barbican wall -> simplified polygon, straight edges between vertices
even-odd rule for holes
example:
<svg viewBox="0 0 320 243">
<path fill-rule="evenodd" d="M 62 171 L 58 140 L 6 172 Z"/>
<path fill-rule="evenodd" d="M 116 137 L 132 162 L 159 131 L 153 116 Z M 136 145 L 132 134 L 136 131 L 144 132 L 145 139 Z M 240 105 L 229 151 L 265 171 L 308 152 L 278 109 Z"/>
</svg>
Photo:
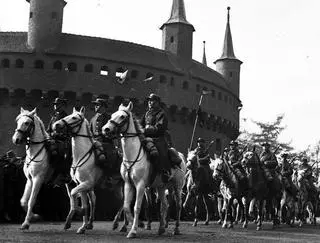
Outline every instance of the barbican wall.
<svg viewBox="0 0 320 243">
<path fill-rule="evenodd" d="M 201 115 L 195 137 L 201 136 L 210 141 L 213 137 L 217 140 L 212 152 L 220 152 L 222 148 L 238 135 L 239 120 L 238 111 L 239 99 L 225 87 L 216 84 L 225 82 L 220 74 L 200 63 L 193 61 L 193 65 L 203 72 L 210 72 L 210 78 L 205 78 L 194 73 L 179 69 L 171 69 L 160 68 L 155 65 L 147 65 L 137 62 L 128 62 L 113 59 L 56 53 L 52 52 L 46 53 L 18 51 L 0 49 L 0 153 L 4 153 L 7 149 L 14 148 L 11 142 L 11 137 L 16 126 L 15 119 L 19 112 L 20 106 L 31 109 L 38 107 L 40 116 L 47 125 L 52 111 L 51 103 L 57 96 L 64 97 L 70 101 L 66 112 L 71 112 L 73 106 L 79 106 L 83 105 L 87 107 L 87 118 L 90 119 L 93 115 L 93 108 L 90 101 L 100 95 L 109 98 L 110 112 L 115 111 L 120 103 L 126 98 L 130 98 L 134 103 L 134 111 L 140 117 L 146 109 L 145 98 L 150 92 L 156 92 L 161 96 L 166 110 L 169 116 L 169 127 L 176 147 L 181 151 L 186 151 L 189 146 L 193 125 L 196 115 L 196 111 L 202 90 L 208 90 L 213 92 L 203 98 Z M 125 83 L 119 84 L 117 76 L 129 69 Z M 153 57 L 157 59 L 157 53 L 151 53 Z M 152 81 L 143 81 L 151 77 Z M 25 149 L 20 148 L 19 155 Z M 148 64 L 148 59 L 143 61 Z"/>
</svg>

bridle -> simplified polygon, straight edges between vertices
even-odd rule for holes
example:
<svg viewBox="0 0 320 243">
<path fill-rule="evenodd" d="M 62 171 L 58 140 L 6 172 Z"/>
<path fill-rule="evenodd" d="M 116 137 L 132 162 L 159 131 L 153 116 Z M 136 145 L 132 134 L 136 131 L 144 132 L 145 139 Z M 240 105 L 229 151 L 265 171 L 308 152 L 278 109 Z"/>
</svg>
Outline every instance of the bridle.
<svg viewBox="0 0 320 243">
<path fill-rule="evenodd" d="M 43 160 L 35 160 L 45 148 L 46 146 L 46 142 L 50 139 L 46 138 L 41 141 L 32 141 L 30 138 L 33 134 L 35 130 L 35 125 L 34 116 L 29 115 L 25 114 L 24 116 L 28 117 L 32 122 L 28 125 L 26 130 L 16 129 L 15 131 L 21 134 L 22 134 L 23 138 L 27 140 L 26 141 L 27 149 L 29 149 L 31 145 L 43 144 L 43 145 L 37 152 L 29 161 L 27 164 L 27 166 L 29 166 L 31 162 L 40 162 Z M 42 126 L 40 126 L 43 134 L 44 133 L 45 133 Z M 17 121 L 23 117 L 21 116 Z M 27 161 L 26 159 L 25 161 Z"/>
<path fill-rule="evenodd" d="M 80 119 L 75 121 L 76 122 L 68 123 L 63 117 L 61 120 L 66 128 L 67 130 L 66 134 L 70 136 L 71 137 L 78 137 L 76 136 L 92 138 L 93 137 L 89 135 L 79 134 L 82 124 L 84 121 L 84 116 L 83 118 L 80 114 L 76 114 L 78 115 Z M 77 130 L 75 132 L 73 131 L 76 127 Z"/>
<path fill-rule="evenodd" d="M 128 133 L 129 125 L 129 121 L 131 114 L 128 112 L 124 110 L 122 110 L 126 115 L 124 119 L 119 123 L 111 119 L 108 121 L 115 126 L 115 132 L 120 138 L 124 138 L 135 137 L 140 135 L 140 133 Z M 126 127 L 124 131 L 122 133 L 121 130 L 126 124 Z"/>
<path fill-rule="evenodd" d="M 115 133 L 121 138 L 129 138 L 136 137 L 140 135 L 140 133 L 130 133 L 128 132 L 129 126 L 129 120 L 131 116 L 132 115 L 128 112 L 124 110 L 122 110 L 126 115 L 123 120 L 119 123 L 111 119 L 108 121 L 115 126 Z M 131 169 L 135 163 L 136 163 L 142 160 L 143 156 L 139 159 L 140 155 L 143 150 L 143 149 L 141 141 L 140 140 L 140 145 L 138 153 L 135 159 L 135 160 L 130 161 L 128 160 L 123 160 L 123 162 L 131 163 L 130 164 L 128 167 L 123 163 L 125 166 L 129 174 Z M 121 129 L 126 125 L 126 129 L 122 132 L 121 133 Z"/>
<path fill-rule="evenodd" d="M 82 137 L 89 138 L 90 142 L 91 140 L 92 145 L 88 151 L 75 163 L 71 167 L 75 174 L 76 169 L 80 167 L 88 161 L 91 155 L 94 151 L 94 147 L 95 148 L 93 139 L 91 135 L 80 134 L 79 133 L 81 129 L 81 127 L 85 119 L 84 118 L 84 117 L 79 114 L 76 115 L 78 115 L 80 119 L 76 120 L 75 122 L 69 123 L 63 118 L 61 120 L 66 128 L 67 130 L 66 132 L 68 137 L 69 136 L 74 138 L 77 137 Z M 76 131 L 75 132 L 72 130 L 76 129 Z M 87 158 L 87 159 L 84 158 L 88 157 Z"/>
</svg>

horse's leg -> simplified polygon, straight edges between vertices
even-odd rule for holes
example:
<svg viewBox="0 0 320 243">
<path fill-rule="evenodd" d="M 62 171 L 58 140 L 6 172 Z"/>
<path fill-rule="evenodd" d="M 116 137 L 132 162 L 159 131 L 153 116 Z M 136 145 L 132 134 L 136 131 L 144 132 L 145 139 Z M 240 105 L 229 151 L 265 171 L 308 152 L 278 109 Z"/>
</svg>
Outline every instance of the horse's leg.
<svg viewBox="0 0 320 243">
<path fill-rule="evenodd" d="M 224 220 L 222 226 L 222 228 L 226 228 L 227 226 L 228 215 L 231 209 L 231 204 L 229 208 L 229 206 L 230 202 L 231 201 L 225 198 L 224 201 L 225 199 L 224 203 L 225 205 L 224 204 L 225 208 L 224 211 L 225 216 L 224 214 Z"/>
<path fill-rule="evenodd" d="M 70 209 L 67 217 L 65 222 L 64 229 L 65 230 L 69 229 L 71 226 L 71 221 L 75 213 L 76 207 L 76 196 L 71 196 L 71 192 L 70 185 L 66 184 L 66 187 L 70 202 Z"/>
<path fill-rule="evenodd" d="M 152 197 L 151 193 L 150 188 L 146 188 L 145 192 L 146 206 L 146 213 L 147 223 L 146 228 L 147 230 L 151 230 L 152 216 Z"/>
<path fill-rule="evenodd" d="M 88 202 L 87 193 L 82 191 L 80 192 L 79 192 L 81 199 L 82 209 L 84 213 L 83 218 L 83 223 L 77 231 L 77 234 L 84 234 L 88 223 L 88 211 L 89 207 L 88 206 Z"/>
<path fill-rule="evenodd" d="M 176 221 L 174 230 L 173 234 L 176 235 L 181 235 L 179 227 L 180 225 L 181 209 L 182 203 L 181 196 L 182 192 L 182 188 L 178 188 L 176 187 L 174 188 L 174 192 L 176 207 Z"/>
<path fill-rule="evenodd" d="M 93 224 L 95 212 L 96 200 L 96 196 L 94 192 L 94 190 L 90 190 L 92 191 L 89 191 L 87 195 L 89 200 L 90 212 L 89 221 L 86 227 L 86 229 L 90 230 L 93 229 Z"/>
<path fill-rule="evenodd" d="M 72 189 L 70 194 L 73 199 L 74 197 L 75 199 L 76 195 L 80 194 L 82 206 L 81 214 L 83 214 L 83 224 L 77 231 L 78 234 L 82 234 L 85 232 L 85 228 L 88 222 L 88 207 L 87 192 L 91 191 L 92 190 L 94 186 L 93 182 L 89 181 L 87 181 L 79 184 L 79 185 Z"/>
<path fill-rule="evenodd" d="M 39 177 L 34 177 L 32 183 L 32 187 L 29 200 L 28 203 L 28 207 L 27 214 L 23 223 L 21 227 L 22 230 L 29 229 L 31 220 L 33 215 L 33 213 L 32 211 L 34 206 L 43 181 L 43 178 Z"/>
<path fill-rule="evenodd" d="M 241 198 L 239 198 L 237 199 L 238 203 L 238 204 L 236 208 L 236 215 L 234 223 L 237 224 L 238 224 L 238 223 L 240 220 L 241 216 L 243 213 L 243 204 Z"/>
<path fill-rule="evenodd" d="M 157 189 L 158 193 L 158 194 L 160 201 L 161 205 L 160 206 L 160 220 L 159 224 L 158 235 L 162 235 L 165 231 L 165 224 L 166 216 L 168 208 L 168 204 L 167 199 L 165 193 L 165 188 L 163 187 Z"/>
<path fill-rule="evenodd" d="M 198 222 L 198 208 L 200 201 L 200 196 L 202 200 L 202 196 L 200 194 L 196 194 L 195 204 L 194 213 L 194 221 L 193 226 L 196 227 Z"/>
<path fill-rule="evenodd" d="M 248 198 L 244 197 L 243 198 L 243 216 L 244 216 L 243 220 L 244 218 L 243 222 L 243 226 L 241 227 L 246 228 L 247 228 L 248 222 L 248 206 L 249 202 Z"/>
<path fill-rule="evenodd" d="M 141 206 L 145 190 L 145 186 L 144 181 L 140 181 L 136 187 L 136 199 L 134 207 L 134 216 L 132 226 L 130 231 L 128 235 L 127 234 L 127 238 L 135 238 L 137 233 L 138 226 L 139 220 L 139 215 L 141 210 Z M 125 202 L 125 208 L 129 206 L 130 208 L 130 204 L 127 204 L 126 199 Z"/>
<path fill-rule="evenodd" d="M 223 209 L 223 198 L 219 197 L 217 197 L 217 205 L 219 217 L 219 219 L 217 223 L 220 224 L 222 224 L 223 216 L 222 207 Z"/>
<path fill-rule="evenodd" d="M 263 214 L 264 200 L 260 199 L 259 201 L 258 199 L 258 217 L 257 226 L 256 230 L 258 231 L 261 230 L 262 222 Z"/>
<path fill-rule="evenodd" d="M 206 215 L 206 219 L 204 225 L 209 225 L 210 218 L 210 214 L 209 210 L 208 205 L 210 201 L 209 197 L 207 193 L 205 193 L 202 195 L 202 199 L 205 207 Z"/>
<path fill-rule="evenodd" d="M 23 195 L 20 201 L 21 206 L 26 213 L 28 209 L 28 203 L 30 196 L 32 188 L 32 182 L 31 178 L 27 178 Z"/>
<path fill-rule="evenodd" d="M 234 197 L 231 197 L 230 201 L 229 199 L 228 207 L 228 211 L 230 211 L 230 224 L 229 222 L 228 228 L 233 228 L 234 218 L 234 216 L 231 212 L 232 212 L 233 200 L 234 202 Z"/>
</svg>

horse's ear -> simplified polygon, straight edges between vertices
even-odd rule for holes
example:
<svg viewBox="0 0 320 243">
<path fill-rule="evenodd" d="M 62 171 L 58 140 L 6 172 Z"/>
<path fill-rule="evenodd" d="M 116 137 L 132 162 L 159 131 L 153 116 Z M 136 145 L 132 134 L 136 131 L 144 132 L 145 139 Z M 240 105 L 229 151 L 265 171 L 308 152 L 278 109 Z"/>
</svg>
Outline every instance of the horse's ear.
<svg viewBox="0 0 320 243">
<path fill-rule="evenodd" d="M 25 111 L 23 107 L 20 108 L 20 113 L 23 113 Z"/>
<path fill-rule="evenodd" d="M 85 107 L 83 105 L 80 110 L 80 113 L 83 114 L 85 113 Z"/>
<path fill-rule="evenodd" d="M 127 109 L 131 112 L 133 108 L 133 103 L 130 101 L 127 107 Z"/>
<path fill-rule="evenodd" d="M 37 112 L 37 108 L 34 108 L 30 113 L 30 115 L 35 115 Z"/>
<path fill-rule="evenodd" d="M 77 111 L 75 107 L 73 107 L 73 109 L 72 113 L 75 113 Z"/>
</svg>

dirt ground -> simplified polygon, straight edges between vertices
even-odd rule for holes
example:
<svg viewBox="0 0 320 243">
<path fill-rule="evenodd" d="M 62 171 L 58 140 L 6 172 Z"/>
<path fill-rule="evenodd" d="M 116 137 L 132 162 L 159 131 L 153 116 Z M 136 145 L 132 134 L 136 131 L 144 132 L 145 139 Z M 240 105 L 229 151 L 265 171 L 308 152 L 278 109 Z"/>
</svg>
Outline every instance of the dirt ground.
<svg viewBox="0 0 320 243">
<path fill-rule="evenodd" d="M 164 235 L 158 237 L 157 232 L 158 223 L 154 222 L 152 226 L 152 230 L 148 231 L 144 229 L 139 229 L 138 234 L 138 238 L 133 240 L 137 242 L 199 242 L 252 242 L 320 242 L 320 226 L 316 226 L 306 225 L 301 228 L 297 226 L 291 227 L 283 225 L 276 229 L 272 229 L 271 223 L 264 223 L 262 231 L 256 231 L 253 223 L 249 224 L 248 229 L 242 229 L 240 225 L 235 225 L 234 229 L 223 229 L 212 221 L 207 227 L 201 223 L 197 227 L 193 227 L 191 222 L 181 222 L 181 231 L 182 235 L 174 236 L 172 234 L 174 223 L 172 222 Z M 24 232 L 19 230 L 20 225 L 14 224 L 0 224 L 0 242 L 30 242 L 34 243 L 39 242 L 73 242 L 77 243 L 88 242 L 127 242 L 126 234 L 111 230 L 112 222 L 107 222 L 99 221 L 94 223 L 94 229 L 86 232 L 84 235 L 76 235 L 76 229 L 82 224 L 79 222 L 74 222 L 70 230 L 64 231 L 62 222 L 57 223 L 41 222 L 32 224 L 29 230 Z"/>
</svg>

